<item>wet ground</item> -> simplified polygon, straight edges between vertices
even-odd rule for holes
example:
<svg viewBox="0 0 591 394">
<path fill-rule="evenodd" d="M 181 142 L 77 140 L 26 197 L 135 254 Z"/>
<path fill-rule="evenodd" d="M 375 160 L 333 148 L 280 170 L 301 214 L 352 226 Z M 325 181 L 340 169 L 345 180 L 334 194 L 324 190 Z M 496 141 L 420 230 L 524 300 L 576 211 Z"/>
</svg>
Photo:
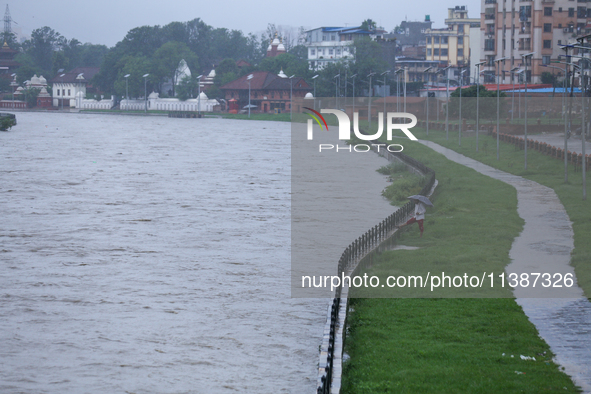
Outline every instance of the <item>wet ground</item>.
<svg viewBox="0 0 591 394">
<path fill-rule="evenodd" d="M 523 232 L 515 239 L 510 254 L 512 262 L 506 269 L 507 273 L 548 273 L 575 274 L 570 262 L 570 254 L 574 247 L 572 225 L 566 212 L 553 190 L 537 183 L 493 168 L 429 141 L 420 141 L 425 145 L 444 155 L 450 160 L 469 167 L 483 174 L 510 184 L 516 188 L 518 200 L 518 213 L 525 221 Z M 591 304 L 577 285 L 575 277 L 575 286 L 556 288 L 532 287 L 514 292 L 518 303 L 538 330 L 540 335 L 550 346 L 555 355 L 555 359 L 573 379 L 587 393 L 591 392 L 591 313 Z"/>
</svg>

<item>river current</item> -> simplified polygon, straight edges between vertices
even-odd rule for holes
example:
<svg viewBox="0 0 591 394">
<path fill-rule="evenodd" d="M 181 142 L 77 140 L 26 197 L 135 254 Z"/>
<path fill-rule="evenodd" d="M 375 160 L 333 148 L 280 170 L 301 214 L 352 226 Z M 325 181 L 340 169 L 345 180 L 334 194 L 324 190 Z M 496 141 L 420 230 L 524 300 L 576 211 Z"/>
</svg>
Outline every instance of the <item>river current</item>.
<svg viewBox="0 0 591 394">
<path fill-rule="evenodd" d="M 223 120 L 46 113 L 17 113 L 18 126 L 0 136 L 0 393 L 302 393 L 315 391 L 318 351 L 326 316 L 327 299 L 291 299 L 290 280 L 290 127 L 289 123 Z M 365 180 L 375 184 L 375 207 L 383 211 L 356 224 L 341 239 L 339 250 L 387 214 L 383 209 L 388 206 L 378 194 L 386 181 L 373 170 L 384 164 L 372 153 Z"/>
</svg>

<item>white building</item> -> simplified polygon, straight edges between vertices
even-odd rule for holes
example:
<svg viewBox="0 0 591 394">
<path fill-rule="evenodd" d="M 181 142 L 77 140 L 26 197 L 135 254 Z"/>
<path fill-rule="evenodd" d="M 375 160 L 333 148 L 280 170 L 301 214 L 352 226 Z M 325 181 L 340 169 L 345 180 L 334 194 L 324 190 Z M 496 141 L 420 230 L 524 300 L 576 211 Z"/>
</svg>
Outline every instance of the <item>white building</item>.
<svg viewBox="0 0 591 394">
<path fill-rule="evenodd" d="M 100 68 L 90 67 L 79 67 L 63 74 L 59 74 L 50 81 L 52 84 L 53 107 L 76 108 L 80 107 L 80 97 L 85 98 L 90 80 L 99 72 Z M 80 95 L 77 93 L 83 93 Z"/>
<path fill-rule="evenodd" d="M 322 27 L 306 31 L 306 41 L 305 45 L 308 50 L 308 58 L 309 68 L 313 70 L 320 70 L 326 67 L 330 63 L 334 63 L 342 60 L 349 61 L 354 61 L 354 52 L 353 43 L 356 38 L 365 37 L 374 38 L 385 32 L 381 31 L 370 31 L 364 30 L 359 27 L 348 28 L 344 27 Z"/>
</svg>

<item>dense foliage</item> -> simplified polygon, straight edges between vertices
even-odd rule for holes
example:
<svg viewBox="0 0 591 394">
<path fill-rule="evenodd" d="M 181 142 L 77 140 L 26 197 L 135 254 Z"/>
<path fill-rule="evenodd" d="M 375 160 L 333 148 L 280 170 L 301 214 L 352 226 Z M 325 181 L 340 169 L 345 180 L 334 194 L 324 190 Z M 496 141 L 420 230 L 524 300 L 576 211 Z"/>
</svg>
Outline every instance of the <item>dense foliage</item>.
<svg viewBox="0 0 591 394">
<path fill-rule="evenodd" d="M 214 28 L 198 18 L 186 22 L 173 22 L 163 26 L 143 26 L 132 29 L 112 49 L 102 45 L 83 44 L 75 38 L 69 39 L 47 26 L 34 30 L 30 37 L 20 48 L 13 37 L 4 37 L 20 50 L 16 60 L 23 65 L 17 70 L 17 82 L 21 84 L 35 74 L 44 76 L 48 80 L 56 76 L 61 69 L 68 71 L 76 67 L 100 67 L 100 71 L 92 81 L 105 95 L 114 94 L 119 97 L 140 97 L 144 95 L 145 84 L 149 91 L 159 92 L 161 96 L 176 95 L 183 100 L 197 95 L 197 76 L 215 68 L 216 74 L 213 87 L 208 90 L 209 97 L 222 97 L 221 86 L 241 76 L 257 70 L 278 73 L 283 70 L 286 75 L 302 77 L 312 85 L 312 77 L 318 74 L 316 81 L 317 96 L 352 95 L 354 80 L 357 97 L 367 90 L 369 83 L 368 74 L 374 73 L 372 84 L 380 84 L 377 79 L 388 67 L 382 58 L 380 45 L 370 39 L 358 40 L 354 42 L 355 62 L 343 62 L 331 64 L 321 71 L 310 70 L 305 45 L 305 32 L 303 28 L 293 29 L 268 24 L 266 31 L 259 38 L 252 34 L 246 35 L 240 31 L 223 28 Z M 272 58 L 265 57 L 268 45 L 274 37 L 280 38 L 288 52 Z M 179 63 L 184 58 L 193 76 L 181 81 L 177 71 Z M 239 68 L 235 63 L 242 59 L 253 66 Z M 366 19 L 365 23 L 369 29 L 376 23 Z M 387 78 L 387 83 L 394 86 L 394 78 Z M 356 74 L 356 79 L 347 78 Z"/>
</svg>

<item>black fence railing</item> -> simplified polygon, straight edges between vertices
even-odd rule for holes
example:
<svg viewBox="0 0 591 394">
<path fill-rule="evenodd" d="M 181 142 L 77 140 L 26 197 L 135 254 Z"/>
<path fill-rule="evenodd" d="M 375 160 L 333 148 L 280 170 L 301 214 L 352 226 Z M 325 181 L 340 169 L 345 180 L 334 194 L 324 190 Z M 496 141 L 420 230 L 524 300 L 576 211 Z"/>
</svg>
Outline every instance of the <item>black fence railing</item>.
<svg viewBox="0 0 591 394">
<path fill-rule="evenodd" d="M 355 240 L 345 249 L 338 262 L 338 277 L 350 270 L 366 255 L 392 236 L 395 226 L 403 223 L 414 210 L 414 203 L 409 201 L 389 216 Z M 319 365 L 319 371 L 325 370 L 319 377 L 317 394 L 330 394 L 334 368 L 335 347 L 337 340 L 337 324 L 339 317 L 339 310 L 341 303 L 342 286 L 335 288 L 335 295 L 333 299 L 329 317 L 330 325 L 327 349 L 320 349 L 327 352 L 326 358 L 325 365 Z M 387 152 L 389 161 L 394 161 L 396 157 L 428 177 L 427 181 L 419 194 L 427 195 L 434 185 L 435 179 L 435 171 L 413 158 L 402 153 Z"/>
</svg>

